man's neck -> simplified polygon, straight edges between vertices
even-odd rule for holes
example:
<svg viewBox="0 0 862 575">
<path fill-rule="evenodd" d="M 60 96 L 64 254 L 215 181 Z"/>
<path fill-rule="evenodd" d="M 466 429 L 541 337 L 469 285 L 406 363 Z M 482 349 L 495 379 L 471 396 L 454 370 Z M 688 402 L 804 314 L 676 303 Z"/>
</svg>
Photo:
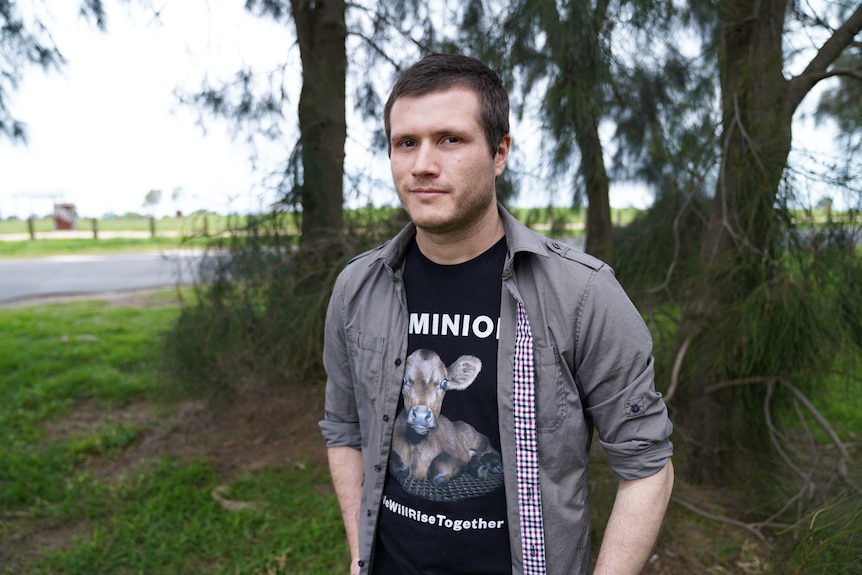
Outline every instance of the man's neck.
<svg viewBox="0 0 862 575">
<path fill-rule="evenodd" d="M 419 248 L 423 255 L 435 263 L 443 265 L 453 265 L 466 262 L 480 255 L 489 249 L 505 235 L 504 225 L 495 205 L 492 212 L 468 230 L 459 232 L 455 234 L 436 234 L 417 228 L 416 240 Z"/>
</svg>

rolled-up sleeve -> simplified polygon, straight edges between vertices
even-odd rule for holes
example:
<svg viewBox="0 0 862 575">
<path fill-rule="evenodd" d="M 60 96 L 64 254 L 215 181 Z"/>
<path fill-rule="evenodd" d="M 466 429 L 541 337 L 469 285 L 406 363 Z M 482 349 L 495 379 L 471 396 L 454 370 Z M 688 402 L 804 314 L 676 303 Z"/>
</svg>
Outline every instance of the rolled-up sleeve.
<svg viewBox="0 0 862 575">
<path fill-rule="evenodd" d="M 319 423 L 327 447 L 350 446 L 359 449 L 363 443 L 355 394 L 355 390 L 345 334 L 344 307 L 344 285 L 343 275 L 336 281 L 326 314 L 323 359 L 327 376 L 325 398 L 324 417 Z"/>
<path fill-rule="evenodd" d="M 654 366 L 651 337 L 644 321 L 609 269 L 605 267 L 596 274 L 584 301 L 583 313 L 578 326 L 580 349 L 577 376 L 583 395 L 585 407 L 598 432 L 600 442 L 606 453 L 610 467 L 618 478 L 626 480 L 638 479 L 655 474 L 665 466 L 674 451 L 670 438 L 673 428 L 661 395 L 654 388 Z"/>
</svg>

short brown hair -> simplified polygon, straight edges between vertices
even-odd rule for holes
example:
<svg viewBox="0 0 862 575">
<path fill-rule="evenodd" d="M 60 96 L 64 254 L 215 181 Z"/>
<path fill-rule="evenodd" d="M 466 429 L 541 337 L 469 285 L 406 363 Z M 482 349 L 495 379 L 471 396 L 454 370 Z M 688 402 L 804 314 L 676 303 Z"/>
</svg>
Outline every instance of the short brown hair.
<svg viewBox="0 0 862 575">
<path fill-rule="evenodd" d="M 499 76 L 484 64 L 475 58 L 457 54 L 430 53 L 401 73 L 392 89 L 384 108 L 384 126 L 388 146 L 391 153 L 391 109 L 397 99 L 404 96 L 417 96 L 446 90 L 457 86 L 471 89 L 479 96 L 481 115 L 480 119 L 492 157 L 496 154 L 497 148 L 503 137 L 509 133 L 509 101 L 508 94 Z"/>
</svg>

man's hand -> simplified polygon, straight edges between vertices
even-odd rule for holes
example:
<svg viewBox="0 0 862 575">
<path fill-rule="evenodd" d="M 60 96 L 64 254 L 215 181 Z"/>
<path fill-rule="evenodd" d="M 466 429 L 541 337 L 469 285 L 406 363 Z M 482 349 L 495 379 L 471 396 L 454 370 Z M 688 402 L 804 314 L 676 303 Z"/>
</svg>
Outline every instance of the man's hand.
<svg viewBox="0 0 862 575">
<path fill-rule="evenodd" d="M 653 476 L 630 481 L 621 481 L 607 526 L 596 565 L 594 575 L 636 575 L 641 572 L 648 559 L 657 538 L 672 490 L 674 476 L 672 464 L 670 460 L 665 467 Z"/>
</svg>

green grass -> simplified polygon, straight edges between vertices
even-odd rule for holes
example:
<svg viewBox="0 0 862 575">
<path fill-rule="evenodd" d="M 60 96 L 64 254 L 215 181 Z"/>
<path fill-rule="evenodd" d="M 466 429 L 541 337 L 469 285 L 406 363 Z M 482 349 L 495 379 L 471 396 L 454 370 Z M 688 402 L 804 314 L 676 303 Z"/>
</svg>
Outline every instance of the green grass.
<svg viewBox="0 0 862 575">
<path fill-rule="evenodd" d="M 139 573 L 195 573 L 330 574 L 347 563 L 344 557 L 332 552 L 343 547 L 339 510 L 328 499 L 314 493 L 314 484 L 328 479 L 321 469 L 302 470 L 296 468 L 274 469 L 236 480 L 229 491 L 231 496 L 261 504 L 261 510 L 241 512 L 225 510 L 209 493 L 219 484 L 217 475 L 209 464 L 202 460 L 185 463 L 164 459 L 150 473 L 139 475 L 107 493 L 111 513 L 93 527 L 90 537 L 81 540 L 70 549 L 53 553 L 29 570 L 34 575 L 60 573 L 126 574 Z"/>
<path fill-rule="evenodd" d="M 60 255 L 104 254 L 125 252 L 170 250 L 190 248 L 203 242 L 187 242 L 175 237 L 157 237 L 144 239 L 122 238 L 101 239 L 97 241 L 90 239 L 61 239 L 39 240 L 9 241 L 0 241 L 0 258 L 33 258 Z"/>
<path fill-rule="evenodd" d="M 315 487 L 329 482 L 326 469 L 290 465 L 241 476 L 226 485 L 226 496 L 231 500 L 259 502 L 261 508 L 251 511 L 228 511 L 211 494 L 224 481 L 204 455 L 190 461 L 167 457 L 107 477 L 95 467 L 121 461 L 124 454 L 141 440 L 142 431 L 133 423 L 109 423 L 82 432 L 63 429 L 49 435 L 50 424 L 81 409 L 107 413 L 142 400 L 154 401 L 168 410 L 171 404 L 158 400 L 175 393 L 168 377 L 159 373 L 161 338 L 179 315 L 176 306 L 137 308 L 113 307 L 99 301 L 0 310 L 0 533 L 1 573 L 90 575 L 147 573 L 226 574 L 246 573 L 323 575 L 340 571 L 348 563 L 339 513 L 334 495 L 321 495 Z M 17 540 L 44 529 L 67 533 L 65 544 L 43 550 L 39 555 L 16 556 Z"/>
<path fill-rule="evenodd" d="M 284 464 L 225 480 L 204 452 L 191 461 L 167 456 L 124 468 L 122 473 L 105 474 L 99 470 L 118 464 L 141 442 L 147 430 L 132 422 L 111 421 L 75 433 L 56 424 L 81 410 L 110 413 L 146 400 L 172 410 L 169 400 L 178 386 L 159 370 L 162 337 L 175 322 L 180 310 L 170 305 L 141 308 L 112 307 L 100 301 L 46 306 L 0 309 L 0 557 L 0 574 L 67 575 L 135 574 L 139 573 L 320 575 L 343 572 L 348 560 L 337 502 L 333 494 L 318 489 L 329 482 L 325 468 Z M 658 550 L 672 548 L 675 553 L 730 572 L 746 557 L 747 533 L 724 526 L 716 536 L 716 525 L 672 504 Z M 792 564 L 825 562 L 825 551 L 858 543 L 858 533 L 849 522 L 859 522 L 858 498 L 853 513 L 817 516 L 816 530 L 809 531 Z M 862 410 L 854 385 L 836 377 L 818 406 L 844 438 L 858 432 Z M 591 476 L 596 544 L 617 484 L 606 467 L 595 464 Z M 48 530 L 63 542 L 23 556 L 17 543 L 33 533 Z M 228 511 L 212 494 L 217 487 L 228 500 L 255 503 L 254 510 Z M 692 563 L 680 560 L 682 574 Z M 165 291 L 164 299 L 175 297 L 175 291 Z M 842 367 L 858 372 L 858 363 Z M 833 562 L 851 555 L 836 555 Z"/>
</svg>

